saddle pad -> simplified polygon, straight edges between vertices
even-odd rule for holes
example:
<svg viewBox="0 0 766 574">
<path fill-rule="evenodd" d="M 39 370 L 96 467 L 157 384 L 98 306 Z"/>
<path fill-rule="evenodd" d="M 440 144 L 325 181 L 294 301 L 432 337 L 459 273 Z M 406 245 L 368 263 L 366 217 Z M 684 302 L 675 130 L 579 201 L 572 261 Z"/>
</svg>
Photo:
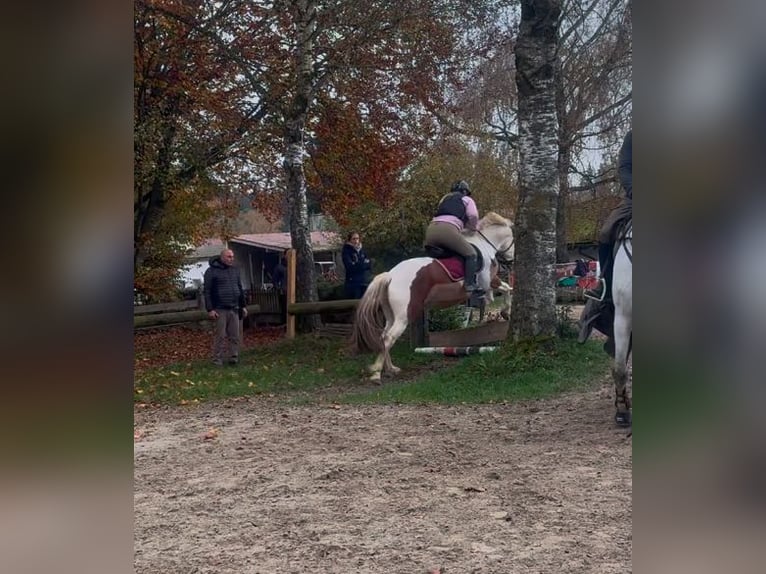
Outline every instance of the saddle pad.
<svg viewBox="0 0 766 574">
<path fill-rule="evenodd" d="M 434 260 L 441 265 L 446 272 L 449 278 L 453 281 L 459 281 L 463 279 L 464 275 L 464 263 L 461 257 L 449 257 L 451 258 L 437 259 Z"/>
</svg>

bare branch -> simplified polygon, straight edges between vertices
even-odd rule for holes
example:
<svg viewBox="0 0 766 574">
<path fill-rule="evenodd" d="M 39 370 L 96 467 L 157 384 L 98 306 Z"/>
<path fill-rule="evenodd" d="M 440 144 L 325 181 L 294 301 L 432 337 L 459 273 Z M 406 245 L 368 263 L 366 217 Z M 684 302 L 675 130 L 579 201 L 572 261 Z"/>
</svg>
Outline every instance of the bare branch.
<svg viewBox="0 0 766 574">
<path fill-rule="evenodd" d="M 603 116 L 620 107 L 632 100 L 632 90 L 628 94 L 624 96 L 617 101 L 610 105 L 587 118 L 581 122 L 576 126 L 574 131 L 580 131 Z"/>
</svg>

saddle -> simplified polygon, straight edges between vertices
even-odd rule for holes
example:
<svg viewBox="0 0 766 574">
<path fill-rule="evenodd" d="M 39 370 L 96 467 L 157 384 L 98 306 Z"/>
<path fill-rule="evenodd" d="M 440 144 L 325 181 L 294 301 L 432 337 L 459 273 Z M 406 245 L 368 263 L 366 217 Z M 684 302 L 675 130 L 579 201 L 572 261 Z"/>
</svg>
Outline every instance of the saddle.
<svg viewBox="0 0 766 574">
<path fill-rule="evenodd" d="M 425 245 L 424 247 L 426 255 L 435 259 L 440 263 L 452 281 L 459 281 L 463 279 L 465 275 L 465 269 L 463 257 L 451 250 L 437 246 Z M 478 269 L 483 269 L 483 257 L 480 250 L 474 245 L 471 245 L 477 254 Z"/>
</svg>

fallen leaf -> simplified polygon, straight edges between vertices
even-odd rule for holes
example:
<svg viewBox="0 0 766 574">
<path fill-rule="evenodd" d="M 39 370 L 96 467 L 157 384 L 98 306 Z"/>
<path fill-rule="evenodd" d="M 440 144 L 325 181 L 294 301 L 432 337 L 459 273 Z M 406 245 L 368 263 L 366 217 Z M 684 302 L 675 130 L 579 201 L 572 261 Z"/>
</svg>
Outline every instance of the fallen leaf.
<svg viewBox="0 0 766 574">
<path fill-rule="evenodd" d="M 169 366 L 173 363 L 183 363 L 189 365 L 192 361 L 209 360 L 212 335 L 208 332 L 193 330 L 181 326 L 141 331 L 134 334 L 134 363 L 137 373 L 158 367 Z M 246 329 L 243 334 L 243 349 L 261 348 L 266 345 L 276 342 L 284 338 L 284 326 L 269 327 L 263 326 L 255 329 Z M 178 345 L 178 340 L 183 340 L 183 346 Z"/>
<path fill-rule="evenodd" d="M 486 489 L 481 487 L 468 486 L 463 488 L 463 490 L 467 492 L 486 492 Z"/>
<path fill-rule="evenodd" d="M 211 440 L 217 438 L 219 433 L 219 429 L 215 428 L 211 428 L 206 432 L 204 433 L 202 438 L 205 440 Z"/>
</svg>

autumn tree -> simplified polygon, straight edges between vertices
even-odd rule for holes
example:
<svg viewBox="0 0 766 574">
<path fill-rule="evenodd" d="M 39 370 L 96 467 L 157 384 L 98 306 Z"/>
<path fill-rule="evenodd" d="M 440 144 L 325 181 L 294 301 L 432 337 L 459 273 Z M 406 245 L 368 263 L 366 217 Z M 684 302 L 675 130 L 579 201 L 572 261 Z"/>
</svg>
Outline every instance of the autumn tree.
<svg viewBox="0 0 766 574">
<path fill-rule="evenodd" d="M 597 174 L 590 174 L 582 166 L 597 154 L 611 155 L 610 151 L 618 149 L 630 119 L 632 96 L 632 41 L 629 0 L 568 0 L 563 14 L 556 70 L 556 101 L 559 124 L 559 149 L 558 166 L 559 188 L 557 215 L 557 262 L 568 262 L 567 231 L 571 221 L 567 217 L 571 175 L 576 174 L 587 178 L 585 185 L 593 187 L 616 180 L 616 166 L 612 163 L 607 164 L 607 169 Z"/>
<path fill-rule="evenodd" d="M 515 223 L 515 282 L 512 309 L 513 320 L 509 336 L 515 341 L 543 336 L 556 336 L 556 322 L 555 304 L 556 218 L 558 187 L 557 169 L 558 153 L 558 123 L 556 111 L 555 85 L 556 53 L 561 0 L 522 0 L 520 28 L 515 52 L 516 60 L 516 83 L 518 94 L 519 203 Z"/>
<path fill-rule="evenodd" d="M 230 193 L 249 187 L 249 176 L 258 171 L 254 159 L 260 150 L 256 131 L 268 108 L 263 84 L 249 63 L 248 55 L 263 46 L 257 31 L 266 21 L 253 11 L 251 3 L 242 0 L 177 2 L 173 0 L 136 0 L 134 15 L 134 264 L 136 286 L 147 292 L 161 294 L 172 290 L 175 274 L 189 245 L 198 244 L 209 235 L 226 231 L 226 222 L 234 213 Z M 232 34 L 248 29 L 248 42 L 231 42 Z"/>
<path fill-rule="evenodd" d="M 559 119 L 559 154 L 558 158 L 559 190 L 557 217 L 557 261 L 567 261 L 566 239 L 569 222 L 566 216 L 573 176 L 586 177 L 589 173 L 585 166 L 602 156 L 608 157 L 617 151 L 629 121 L 632 95 L 631 80 L 631 32 L 629 0 L 566 0 L 562 9 L 556 64 L 556 100 Z M 471 68 L 466 71 L 468 89 L 460 91 L 438 117 L 445 128 L 469 138 L 493 144 L 518 162 L 518 97 L 515 80 L 516 72 L 514 58 L 520 13 L 513 7 L 505 12 L 505 18 L 492 24 L 490 35 L 495 40 L 478 53 Z M 614 167 L 610 164 L 608 169 L 575 186 L 575 191 L 614 180 Z"/>
<path fill-rule="evenodd" d="M 316 300 L 316 282 L 308 225 L 308 188 L 306 159 L 313 150 L 316 160 L 314 167 L 318 195 L 335 216 L 343 219 L 348 208 L 365 200 L 374 200 L 384 205 L 407 158 L 405 146 L 407 129 L 429 122 L 426 111 L 433 99 L 439 97 L 453 61 L 458 25 L 477 14 L 483 14 L 493 2 L 389 0 L 369 1 L 361 11 L 357 2 L 349 0 L 291 0 L 279 6 L 278 15 L 279 28 L 285 40 L 281 45 L 283 74 L 272 77 L 282 85 L 280 111 L 284 148 L 283 164 L 293 246 L 298 252 L 298 298 L 303 301 Z M 349 132 L 347 140 L 331 137 L 318 119 L 319 109 L 339 121 L 329 129 L 360 128 Z M 315 327 L 317 317 L 308 316 L 302 324 L 303 330 Z M 355 178 L 344 164 L 362 166 Z"/>
<path fill-rule="evenodd" d="M 344 229 L 360 231 L 364 239 L 365 248 L 376 260 L 378 268 L 389 268 L 407 257 L 423 255 L 423 242 L 425 230 L 441 197 L 448 192 L 453 182 L 459 179 L 465 179 L 470 182 L 473 197 L 476 201 L 481 214 L 491 210 L 512 217 L 515 212 L 516 185 L 514 172 L 486 150 L 471 148 L 457 138 L 449 138 L 437 142 L 424 151 L 413 161 L 389 201 L 387 209 L 381 209 L 377 203 L 367 202 L 350 211 Z"/>
</svg>

